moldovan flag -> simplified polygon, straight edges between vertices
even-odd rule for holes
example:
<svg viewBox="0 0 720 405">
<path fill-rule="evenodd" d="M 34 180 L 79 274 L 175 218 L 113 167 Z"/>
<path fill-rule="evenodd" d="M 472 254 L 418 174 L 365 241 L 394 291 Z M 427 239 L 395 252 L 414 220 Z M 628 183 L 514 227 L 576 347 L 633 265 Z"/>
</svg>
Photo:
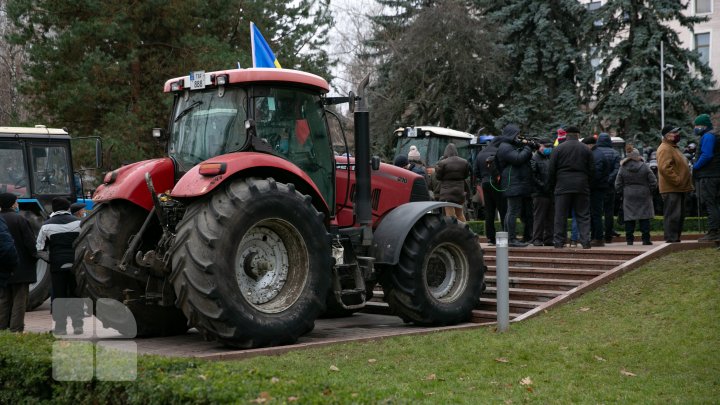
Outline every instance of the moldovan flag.
<svg viewBox="0 0 720 405">
<path fill-rule="evenodd" d="M 268 44 L 254 23 L 250 22 L 251 30 L 251 37 L 252 55 L 253 67 L 258 68 L 276 68 L 281 69 L 281 66 Z"/>
</svg>

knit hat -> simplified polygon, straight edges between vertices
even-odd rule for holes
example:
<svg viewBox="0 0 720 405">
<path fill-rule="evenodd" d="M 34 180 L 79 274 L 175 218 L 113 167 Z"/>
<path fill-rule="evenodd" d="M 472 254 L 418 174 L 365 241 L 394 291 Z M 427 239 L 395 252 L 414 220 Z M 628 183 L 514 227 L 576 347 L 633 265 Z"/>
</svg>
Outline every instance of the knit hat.
<svg viewBox="0 0 720 405">
<path fill-rule="evenodd" d="M 567 133 L 565 129 L 561 128 L 560 127 L 557 131 L 557 139 L 558 143 L 562 143 L 566 139 L 566 135 Z"/>
<path fill-rule="evenodd" d="M 640 154 L 638 149 L 634 148 L 628 153 L 627 157 L 631 159 L 638 159 L 640 158 Z"/>
<path fill-rule="evenodd" d="M 413 145 L 412 145 L 408 153 L 408 159 L 412 161 L 413 160 L 420 160 L 420 153 L 417 148 Z"/>
<path fill-rule="evenodd" d="M 406 156 L 402 154 L 396 156 L 393 162 L 394 165 L 400 167 L 404 167 L 408 165 L 408 160 L 407 156 Z"/>
<path fill-rule="evenodd" d="M 53 212 L 61 211 L 65 211 L 69 210 L 71 205 L 70 201 L 65 198 L 61 197 L 57 197 L 52 200 L 52 208 Z"/>
<path fill-rule="evenodd" d="M 661 132 L 663 137 L 669 133 L 672 133 L 679 132 L 681 128 L 673 125 L 665 125 L 667 126 L 663 127 Z"/>
<path fill-rule="evenodd" d="M 1 193 L 0 196 L 0 210 L 5 211 L 10 211 L 12 206 L 14 205 L 18 197 L 14 194 L 10 193 L 5 192 L 7 193 Z"/>
<path fill-rule="evenodd" d="M 580 134 L 580 130 L 576 127 L 572 126 L 565 128 L 566 133 L 571 134 Z"/>
<path fill-rule="evenodd" d="M 70 206 L 70 210 L 72 214 L 74 214 L 82 209 L 83 209 L 87 206 L 86 205 L 85 203 L 74 203 Z"/>
<path fill-rule="evenodd" d="M 694 120 L 694 125 L 699 126 L 704 126 L 710 128 L 714 127 L 713 126 L 710 117 L 708 114 L 701 114 Z"/>
</svg>

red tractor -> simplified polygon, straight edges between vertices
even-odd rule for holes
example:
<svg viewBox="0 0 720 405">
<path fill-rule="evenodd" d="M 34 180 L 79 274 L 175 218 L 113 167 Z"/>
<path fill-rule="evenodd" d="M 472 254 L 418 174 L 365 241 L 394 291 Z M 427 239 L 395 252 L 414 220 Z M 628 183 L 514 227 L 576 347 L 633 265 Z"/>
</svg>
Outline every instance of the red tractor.
<svg viewBox="0 0 720 405">
<path fill-rule="evenodd" d="M 76 247 L 75 270 L 80 291 L 94 300 L 102 324 L 127 334 L 158 335 L 181 333 L 194 326 L 208 338 L 242 348 L 287 344 L 313 329 L 315 319 L 323 314 L 342 315 L 362 309 L 378 282 L 391 309 L 405 321 L 423 325 L 450 325 L 468 320 L 481 292 L 485 268 L 476 235 L 465 225 L 442 215 L 442 207 L 453 204 L 430 201 L 422 176 L 384 163 L 370 156 L 368 113 L 364 98 L 367 79 L 358 87 L 358 96 L 326 97 L 329 87 L 324 79 L 308 73 L 282 69 L 236 69 L 209 73 L 199 72 L 167 81 L 164 89 L 175 97 L 166 137 L 158 130 L 153 134 L 167 139 L 168 157 L 134 163 L 109 172 L 93 197 L 97 206 L 82 224 Z M 348 102 L 355 113 L 355 158 L 335 156 L 327 118 L 332 115 L 325 106 Z M 119 301 L 130 310 L 125 312 L 101 309 Z"/>
</svg>

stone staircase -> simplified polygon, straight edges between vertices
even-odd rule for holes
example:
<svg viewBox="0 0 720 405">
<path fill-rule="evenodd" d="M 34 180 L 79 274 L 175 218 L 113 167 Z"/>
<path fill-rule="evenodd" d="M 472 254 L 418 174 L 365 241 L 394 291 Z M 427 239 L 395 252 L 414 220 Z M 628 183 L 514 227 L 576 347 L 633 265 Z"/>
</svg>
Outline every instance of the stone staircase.
<svg viewBox="0 0 720 405">
<path fill-rule="evenodd" d="M 510 318 L 513 319 L 571 290 L 640 255 L 644 251 L 606 248 L 585 250 L 572 248 L 556 249 L 550 247 L 528 247 L 524 248 L 509 248 L 509 302 Z M 486 247 L 484 251 L 484 257 L 488 270 L 485 276 L 486 288 L 473 315 L 472 322 L 484 323 L 496 321 L 496 260 L 494 247 Z"/>
</svg>

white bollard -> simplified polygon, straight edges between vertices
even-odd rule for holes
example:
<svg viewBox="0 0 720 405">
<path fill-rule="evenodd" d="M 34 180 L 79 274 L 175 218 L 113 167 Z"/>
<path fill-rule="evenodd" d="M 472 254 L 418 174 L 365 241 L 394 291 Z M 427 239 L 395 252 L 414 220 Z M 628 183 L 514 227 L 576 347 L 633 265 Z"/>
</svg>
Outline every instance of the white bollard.
<svg viewBox="0 0 720 405">
<path fill-rule="evenodd" d="M 496 232 L 496 291 L 497 313 L 497 331 L 502 332 L 508 331 L 509 326 L 509 263 L 508 232 Z"/>
</svg>

